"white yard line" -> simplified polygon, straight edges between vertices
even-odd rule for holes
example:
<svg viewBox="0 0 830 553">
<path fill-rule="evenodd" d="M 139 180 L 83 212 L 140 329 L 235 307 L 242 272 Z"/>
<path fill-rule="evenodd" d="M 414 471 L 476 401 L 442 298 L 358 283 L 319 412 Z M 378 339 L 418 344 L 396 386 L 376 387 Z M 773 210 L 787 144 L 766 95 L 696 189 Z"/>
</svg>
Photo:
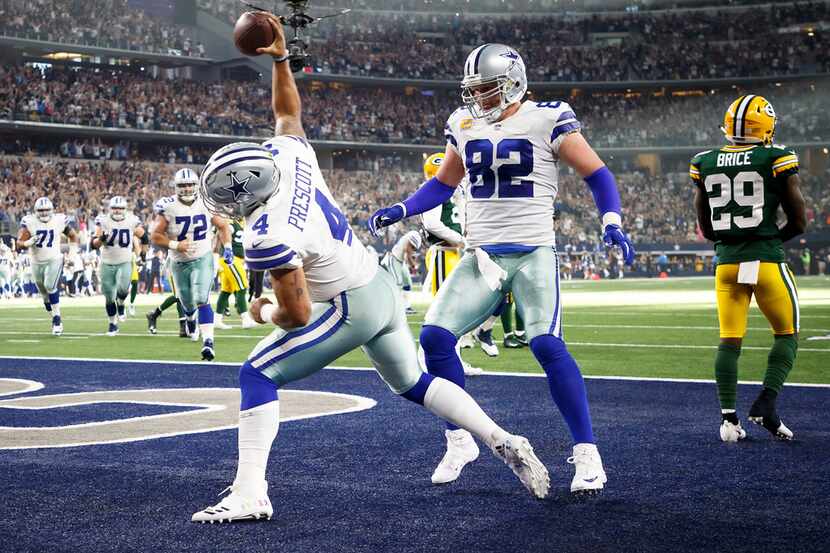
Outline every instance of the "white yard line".
<svg viewBox="0 0 830 553">
<path fill-rule="evenodd" d="M 233 363 L 185 361 L 174 361 L 143 359 L 130 360 L 126 359 L 109 359 L 65 357 L 21 356 L 12 356 L 0 355 L 0 359 L 17 360 L 29 360 L 103 362 L 134 364 L 199 365 L 211 364 L 215 366 L 238 367 L 239 363 Z M 595 376 L 585 375 L 585 379 L 656 382 L 697 383 L 710 384 L 715 380 L 705 379 L 691 379 L 651 377 L 609 376 L 599 375 Z M 530 373 L 490 371 L 485 371 L 484 376 L 513 377 L 546 378 L 544 373 Z M 374 367 L 359 367 L 329 366 L 324 369 L 329 370 L 375 372 Z M 786 387 L 795 387 L 830 388 L 829 384 L 787 382 Z M 759 385 L 762 381 L 739 381 L 740 384 Z"/>
</svg>

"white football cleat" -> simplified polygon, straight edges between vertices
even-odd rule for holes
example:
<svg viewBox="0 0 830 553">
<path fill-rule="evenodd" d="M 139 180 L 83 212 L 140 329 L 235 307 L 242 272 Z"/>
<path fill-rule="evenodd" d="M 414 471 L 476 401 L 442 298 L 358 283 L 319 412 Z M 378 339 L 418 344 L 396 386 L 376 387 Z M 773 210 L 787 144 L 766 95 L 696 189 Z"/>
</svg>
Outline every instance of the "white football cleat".
<svg viewBox="0 0 830 553">
<path fill-rule="evenodd" d="M 573 446 L 573 456 L 568 458 L 567 462 L 574 465 L 575 469 L 575 474 L 571 484 L 571 492 L 576 495 L 595 495 L 601 492 L 604 486 L 607 481 L 607 477 L 603 468 L 602 461 L 595 444 L 581 443 Z"/>
<path fill-rule="evenodd" d="M 461 359 L 461 361 L 465 377 L 466 376 L 477 376 L 483 374 L 484 372 L 483 368 L 474 367 L 469 363 Z"/>
<path fill-rule="evenodd" d="M 117 318 L 119 322 L 125 322 L 127 318 L 127 314 L 118 315 L 118 317 Z"/>
<path fill-rule="evenodd" d="M 119 333 L 119 329 L 117 325 L 113 323 L 109 323 L 108 327 L 107 336 L 111 336 L 109 337 L 115 336 Z"/>
<path fill-rule="evenodd" d="M 249 312 L 246 311 L 241 314 L 242 324 L 242 328 L 245 329 L 256 327 L 257 323 L 254 321 Z"/>
<path fill-rule="evenodd" d="M 63 329 L 61 320 L 59 316 L 54 316 L 52 320 L 52 333 L 54 336 L 58 336 L 62 335 Z"/>
<path fill-rule="evenodd" d="M 458 340 L 458 344 L 461 349 L 474 348 L 475 343 L 472 337 L 472 333 L 468 333 L 461 336 Z"/>
<path fill-rule="evenodd" d="M 479 448 L 471 434 L 467 431 L 463 429 L 451 430 L 448 429 L 444 432 L 447 439 L 447 450 L 444 456 L 430 478 L 433 484 L 443 484 L 453 482 L 459 477 L 462 470 L 465 465 L 477 459 L 480 452 Z"/>
<path fill-rule="evenodd" d="M 492 329 L 486 331 L 480 327 L 474 331 L 473 336 L 475 340 L 479 342 L 481 349 L 490 357 L 496 357 L 500 354 L 497 346 L 492 339 Z"/>
<path fill-rule="evenodd" d="M 727 420 L 723 420 L 719 430 L 720 438 L 723 442 L 736 442 L 745 438 L 746 438 L 746 431 L 741 427 L 740 422 L 734 424 Z"/>
<path fill-rule="evenodd" d="M 232 325 L 229 325 L 223 322 L 223 315 L 217 313 L 214 317 L 214 324 L 215 328 L 223 330 L 232 329 Z"/>
<path fill-rule="evenodd" d="M 191 522 L 212 523 L 232 522 L 238 520 L 270 520 L 273 514 L 273 508 L 267 494 L 267 483 L 263 481 L 261 491 L 254 496 L 244 496 L 238 492 L 238 486 L 230 486 L 221 492 L 220 496 L 230 489 L 230 493 L 219 503 L 193 514 Z"/>
<path fill-rule="evenodd" d="M 135 306 L 134 304 L 130 304 L 128 308 L 128 314 L 131 316 L 135 316 L 136 313 Z"/>
<path fill-rule="evenodd" d="M 532 447 L 526 438 L 516 435 L 509 435 L 502 440 L 493 444 L 492 449 L 495 455 L 508 465 L 525 487 L 529 491 L 538 499 L 543 499 L 548 495 L 550 480 L 548 470 L 535 454 Z"/>
</svg>

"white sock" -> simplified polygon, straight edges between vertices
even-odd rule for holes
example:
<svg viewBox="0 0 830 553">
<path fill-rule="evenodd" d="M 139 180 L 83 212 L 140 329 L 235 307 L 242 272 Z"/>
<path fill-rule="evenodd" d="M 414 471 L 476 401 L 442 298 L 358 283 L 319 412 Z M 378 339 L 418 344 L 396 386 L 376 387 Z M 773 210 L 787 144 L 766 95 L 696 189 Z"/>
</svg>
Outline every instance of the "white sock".
<svg viewBox="0 0 830 553">
<path fill-rule="evenodd" d="M 268 458 L 272 444 L 277 435 L 279 423 L 279 401 L 272 401 L 244 411 L 240 411 L 238 435 L 239 462 L 234 485 L 239 487 L 242 495 L 256 495 L 260 490 L 264 481 Z"/>
<path fill-rule="evenodd" d="M 60 316 L 60 309 L 59 304 L 52 304 L 51 307 L 51 315 L 54 316 Z"/>
<path fill-rule="evenodd" d="M 469 431 L 489 446 L 509 435 L 506 431 L 500 427 L 487 415 L 470 395 L 456 384 L 441 378 L 435 378 L 431 383 L 425 394 L 424 405 L 429 411 L 445 420 Z"/>
<path fill-rule="evenodd" d="M 109 318 L 109 322 L 112 324 L 116 324 L 117 320 L 117 316 L 112 316 L 110 317 Z"/>
<path fill-rule="evenodd" d="M 480 327 L 482 330 L 487 331 L 491 330 L 493 328 L 498 317 L 497 316 L 493 316 L 491 315 Z"/>
<path fill-rule="evenodd" d="M 208 339 L 213 340 L 214 336 L 214 323 L 209 323 L 205 324 L 200 324 L 199 326 L 203 341 Z"/>
</svg>

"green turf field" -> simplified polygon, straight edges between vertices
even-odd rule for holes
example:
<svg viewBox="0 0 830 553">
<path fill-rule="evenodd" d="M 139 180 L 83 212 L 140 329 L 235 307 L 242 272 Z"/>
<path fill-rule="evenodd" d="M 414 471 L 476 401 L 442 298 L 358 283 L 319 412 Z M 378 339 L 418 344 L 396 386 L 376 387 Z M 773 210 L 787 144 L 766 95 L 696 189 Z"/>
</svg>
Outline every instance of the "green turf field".
<svg viewBox="0 0 830 553">
<path fill-rule="evenodd" d="M 565 339 L 586 374 L 600 375 L 691 378 L 712 378 L 712 365 L 718 338 L 712 278 L 603 281 L 597 282 L 572 281 L 563 283 Z M 168 310 L 160 321 L 159 334 L 153 337 L 147 333 L 144 313 L 161 301 L 162 296 L 139 296 L 138 315 L 121 324 L 121 336 L 107 337 L 102 298 L 62 299 L 65 334 L 58 338 L 51 336 L 49 318 L 36 300 L 16 300 L 0 303 L 0 355 L 181 360 L 199 360 L 199 345 L 178 337 L 175 309 Z M 830 334 L 830 280 L 825 276 L 798 279 L 802 319 L 800 348 L 790 382 L 830 383 L 830 340 L 808 341 L 807 337 Z M 768 350 L 772 338 L 766 322 L 758 309 L 753 306 L 740 363 L 741 380 L 761 380 Z M 270 330 L 264 326 L 244 331 L 239 327 L 239 319 L 234 315 L 227 321 L 236 328 L 216 332 L 217 361 L 242 362 L 256 342 Z M 463 357 L 472 364 L 491 371 L 540 372 L 528 349 L 502 350 L 498 358 L 489 358 L 476 348 L 464 351 Z M 361 351 L 343 356 L 336 364 L 344 366 L 368 366 L 368 361 Z M 410 317 L 413 333 L 417 335 L 426 305 L 416 304 L 420 314 Z M 501 327 L 498 323 L 493 333 L 501 339 Z"/>
</svg>

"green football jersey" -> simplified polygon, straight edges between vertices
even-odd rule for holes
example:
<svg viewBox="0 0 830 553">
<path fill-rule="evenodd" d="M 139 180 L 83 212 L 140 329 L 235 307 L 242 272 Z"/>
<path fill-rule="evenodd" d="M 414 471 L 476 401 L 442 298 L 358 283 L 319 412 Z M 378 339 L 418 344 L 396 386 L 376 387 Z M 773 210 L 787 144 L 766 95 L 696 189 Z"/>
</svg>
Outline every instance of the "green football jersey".
<svg viewBox="0 0 830 553">
<path fill-rule="evenodd" d="M 231 220 L 232 240 L 232 247 L 234 257 L 244 258 L 243 235 L 243 225 L 237 220 Z"/>
<path fill-rule="evenodd" d="M 715 246 L 720 263 L 734 263 L 757 260 L 772 262 L 784 262 L 785 255 L 776 219 L 787 177 L 799 171 L 798 158 L 794 152 L 777 146 L 750 145 L 746 146 L 729 145 L 720 149 L 701 152 L 690 161 L 690 176 L 695 183 L 707 195 L 711 212 L 711 221 L 716 239 Z"/>
<path fill-rule="evenodd" d="M 455 196 L 441 205 L 441 214 L 440 219 L 443 225 L 463 235 L 462 227 L 460 221 L 461 219 L 458 211 L 459 207 L 454 200 Z M 431 233 L 427 232 L 427 242 L 431 245 L 443 242 L 441 238 Z"/>
</svg>

